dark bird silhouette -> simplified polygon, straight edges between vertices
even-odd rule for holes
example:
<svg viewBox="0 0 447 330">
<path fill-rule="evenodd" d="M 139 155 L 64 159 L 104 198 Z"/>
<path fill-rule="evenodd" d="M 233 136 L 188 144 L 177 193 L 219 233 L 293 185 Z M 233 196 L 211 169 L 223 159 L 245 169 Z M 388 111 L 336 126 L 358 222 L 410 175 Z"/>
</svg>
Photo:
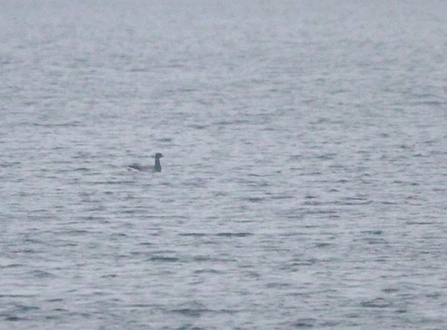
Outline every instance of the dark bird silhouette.
<svg viewBox="0 0 447 330">
<path fill-rule="evenodd" d="M 161 172 L 162 168 L 161 167 L 160 158 L 162 158 L 164 156 L 160 153 L 156 153 L 155 156 L 155 166 L 143 165 L 136 163 L 129 165 L 128 168 L 133 170 L 140 171 L 151 172 L 149 171 L 156 172 Z"/>
</svg>

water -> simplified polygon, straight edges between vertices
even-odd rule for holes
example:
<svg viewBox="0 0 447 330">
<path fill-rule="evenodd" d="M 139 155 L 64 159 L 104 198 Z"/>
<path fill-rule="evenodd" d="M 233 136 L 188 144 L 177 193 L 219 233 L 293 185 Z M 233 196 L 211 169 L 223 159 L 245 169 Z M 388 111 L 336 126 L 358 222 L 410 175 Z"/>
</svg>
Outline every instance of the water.
<svg viewBox="0 0 447 330">
<path fill-rule="evenodd" d="M 212 1 L 0 1 L 0 219 L 0 329 L 303 329 L 445 329 L 447 300 L 447 226 L 445 221 L 447 184 L 447 122 L 446 1 L 376 1 L 370 4 L 353 1 L 242 1 L 231 3 Z M 136 173 L 125 170 L 128 163 L 152 163 L 155 152 L 163 152 L 162 173 Z"/>
</svg>

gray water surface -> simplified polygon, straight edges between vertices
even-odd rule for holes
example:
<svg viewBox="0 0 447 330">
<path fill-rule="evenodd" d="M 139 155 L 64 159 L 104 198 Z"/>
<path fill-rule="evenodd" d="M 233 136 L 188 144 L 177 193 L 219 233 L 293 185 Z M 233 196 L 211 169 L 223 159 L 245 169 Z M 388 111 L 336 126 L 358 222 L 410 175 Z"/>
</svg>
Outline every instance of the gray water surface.
<svg viewBox="0 0 447 330">
<path fill-rule="evenodd" d="M 0 1 L 0 329 L 443 329 L 447 328 L 447 225 L 446 221 L 447 171 L 447 26 L 445 1 L 303 1 L 55 1 Z M 155 151 L 164 153 L 162 173 L 134 173 L 125 168 L 133 162 L 152 164 Z"/>
</svg>

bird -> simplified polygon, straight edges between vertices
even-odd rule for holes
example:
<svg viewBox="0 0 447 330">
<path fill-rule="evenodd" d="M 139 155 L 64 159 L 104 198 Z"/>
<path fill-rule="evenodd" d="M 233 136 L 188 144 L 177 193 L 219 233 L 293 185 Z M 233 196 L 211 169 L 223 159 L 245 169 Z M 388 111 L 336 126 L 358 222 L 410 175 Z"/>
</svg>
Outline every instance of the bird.
<svg viewBox="0 0 447 330">
<path fill-rule="evenodd" d="M 129 169 L 138 171 L 151 172 L 149 171 L 156 172 L 161 172 L 162 168 L 161 167 L 160 158 L 165 157 L 160 153 L 156 153 L 155 156 L 155 166 L 143 165 L 136 163 L 134 163 L 128 166 Z"/>
</svg>

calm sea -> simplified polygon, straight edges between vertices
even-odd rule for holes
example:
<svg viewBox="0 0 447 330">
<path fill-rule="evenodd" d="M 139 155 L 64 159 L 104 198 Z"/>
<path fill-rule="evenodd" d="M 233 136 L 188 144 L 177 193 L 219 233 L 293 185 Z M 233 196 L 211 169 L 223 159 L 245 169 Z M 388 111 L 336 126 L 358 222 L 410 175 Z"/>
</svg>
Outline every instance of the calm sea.
<svg viewBox="0 0 447 330">
<path fill-rule="evenodd" d="M 0 0 L 0 329 L 447 329 L 447 3 L 447 1 L 265 0 L 213 1 Z M 163 153 L 161 173 L 128 172 L 126 165 L 136 162 L 152 165 L 155 152 Z"/>
</svg>

